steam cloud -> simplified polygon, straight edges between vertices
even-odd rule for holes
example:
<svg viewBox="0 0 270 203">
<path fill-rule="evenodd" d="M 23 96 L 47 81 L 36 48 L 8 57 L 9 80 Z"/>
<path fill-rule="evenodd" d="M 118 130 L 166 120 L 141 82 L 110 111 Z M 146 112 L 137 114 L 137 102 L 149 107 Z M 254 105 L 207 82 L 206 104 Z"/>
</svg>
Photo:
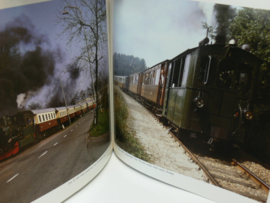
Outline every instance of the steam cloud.
<svg viewBox="0 0 270 203">
<path fill-rule="evenodd" d="M 17 95 L 21 94 L 18 99 L 18 102 L 22 103 L 24 101 L 24 97 L 30 93 L 37 91 L 47 83 L 48 83 L 49 79 L 54 73 L 56 60 L 61 56 L 60 50 L 48 50 L 43 48 L 45 44 L 50 45 L 46 36 L 35 32 L 34 26 L 28 16 L 22 15 L 6 25 L 4 30 L 0 31 L 0 116 L 16 113 L 17 109 Z"/>
</svg>

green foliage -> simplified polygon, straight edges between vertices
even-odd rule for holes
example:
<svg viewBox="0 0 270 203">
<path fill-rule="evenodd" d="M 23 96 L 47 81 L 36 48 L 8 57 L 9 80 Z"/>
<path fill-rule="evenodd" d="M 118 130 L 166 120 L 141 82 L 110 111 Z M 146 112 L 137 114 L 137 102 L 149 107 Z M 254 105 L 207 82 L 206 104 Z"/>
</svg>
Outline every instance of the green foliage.
<svg viewBox="0 0 270 203">
<path fill-rule="evenodd" d="M 134 73 L 141 72 L 147 68 L 146 65 L 145 60 L 131 55 L 120 54 L 118 53 L 114 53 L 113 57 L 114 73 L 116 75 L 129 75 Z"/>
<path fill-rule="evenodd" d="M 208 29 L 208 37 L 209 35 L 211 42 L 215 37 L 215 27 L 213 26 L 208 25 L 206 22 L 201 22 L 204 29 Z"/>
<path fill-rule="evenodd" d="M 32 110 L 37 109 L 42 109 L 42 105 L 41 107 L 40 103 L 37 103 L 33 102 L 27 107 Z"/>
<path fill-rule="evenodd" d="M 134 135 L 135 135 L 135 132 L 133 132 L 129 129 L 127 125 L 128 113 L 127 107 L 125 101 L 125 100 L 122 95 L 122 94 L 118 88 L 114 88 L 115 108 L 115 121 L 116 141 L 119 146 L 124 150 L 136 157 L 149 162 L 151 160 L 150 159 L 142 146 Z"/>
<path fill-rule="evenodd" d="M 99 109 L 99 112 L 97 113 L 99 113 L 97 125 L 92 125 L 90 131 L 89 130 L 89 134 L 91 137 L 95 137 L 100 136 L 108 132 L 109 130 L 109 113 L 110 112 L 106 111 L 101 112 Z"/>
<path fill-rule="evenodd" d="M 259 78 L 258 91 L 258 110 L 261 111 L 270 110 L 270 92 L 268 91 L 270 87 L 270 67 L 268 63 L 270 62 L 270 12 L 266 10 L 261 10 L 249 8 L 244 8 L 240 10 L 239 9 L 237 15 L 234 19 L 229 28 L 230 32 L 228 38 L 234 37 L 237 41 L 239 47 L 245 44 L 249 44 L 250 48 L 250 52 L 262 60 L 263 62 L 261 69 Z"/>
<path fill-rule="evenodd" d="M 249 8 L 244 8 L 239 10 L 236 16 L 230 25 L 229 30 L 229 34 L 228 39 L 234 37 L 237 41 L 238 46 L 241 46 L 245 44 L 249 44 L 250 48 L 250 52 L 259 58 L 263 61 L 260 72 L 257 88 L 256 94 L 257 101 L 254 110 L 254 120 L 251 125 L 251 128 L 249 134 L 249 144 L 253 150 L 261 155 L 266 154 L 270 155 L 270 149 L 269 151 L 270 141 L 270 116 L 270 68 L 269 64 L 270 60 L 270 12 L 266 10 L 261 10 Z"/>
</svg>

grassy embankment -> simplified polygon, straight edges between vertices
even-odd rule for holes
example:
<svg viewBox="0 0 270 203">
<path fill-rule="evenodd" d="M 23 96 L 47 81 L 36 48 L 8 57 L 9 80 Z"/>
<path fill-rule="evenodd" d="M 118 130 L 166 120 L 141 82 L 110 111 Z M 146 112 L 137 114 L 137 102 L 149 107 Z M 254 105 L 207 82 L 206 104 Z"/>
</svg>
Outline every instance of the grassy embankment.
<svg viewBox="0 0 270 203">
<path fill-rule="evenodd" d="M 103 112 L 102 113 L 99 109 L 98 120 L 98 124 L 96 125 L 92 124 L 92 125 L 89 132 L 89 136 L 92 137 L 97 137 L 102 135 L 108 132 L 109 130 L 109 114 L 108 110 L 103 110 Z"/>
<path fill-rule="evenodd" d="M 144 150 L 143 146 L 141 145 L 139 141 L 135 136 L 135 132 L 130 129 L 129 128 L 127 124 L 128 115 L 128 111 L 125 100 L 122 94 L 118 88 L 114 88 L 114 92 L 115 104 L 114 103 L 115 109 L 115 121 L 116 141 L 117 143 L 122 149 L 136 157 L 146 161 L 150 163 L 150 158 Z"/>
</svg>

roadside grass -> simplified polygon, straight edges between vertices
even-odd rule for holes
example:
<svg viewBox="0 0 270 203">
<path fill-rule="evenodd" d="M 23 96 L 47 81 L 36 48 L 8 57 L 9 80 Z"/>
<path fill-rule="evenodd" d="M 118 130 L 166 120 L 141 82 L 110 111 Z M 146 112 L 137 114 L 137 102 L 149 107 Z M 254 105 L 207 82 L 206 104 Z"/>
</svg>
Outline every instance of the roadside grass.
<svg viewBox="0 0 270 203">
<path fill-rule="evenodd" d="M 115 105 L 114 103 L 115 109 L 115 123 L 116 141 L 119 146 L 124 150 L 132 155 L 145 161 L 150 162 L 150 158 L 148 154 L 145 151 L 143 147 L 135 136 L 135 132 L 131 131 L 128 127 L 127 122 L 128 116 L 128 111 L 125 100 L 121 92 L 119 91 L 121 91 L 118 87 L 114 87 L 114 93 Z"/>
<path fill-rule="evenodd" d="M 103 112 L 100 111 L 102 110 L 99 110 L 98 119 L 97 125 L 92 124 L 90 128 L 89 135 L 91 137 L 97 137 L 102 135 L 109 131 L 109 114 L 108 110 L 103 110 Z"/>
</svg>

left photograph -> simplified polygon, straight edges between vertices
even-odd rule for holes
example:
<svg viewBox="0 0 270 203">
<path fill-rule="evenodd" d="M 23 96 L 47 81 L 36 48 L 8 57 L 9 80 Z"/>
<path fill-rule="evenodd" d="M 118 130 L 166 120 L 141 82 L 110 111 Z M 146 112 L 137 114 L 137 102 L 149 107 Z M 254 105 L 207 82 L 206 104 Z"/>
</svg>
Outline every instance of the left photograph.
<svg viewBox="0 0 270 203">
<path fill-rule="evenodd" d="M 31 202 L 60 186 L 84 171 L 102 156 L 110 144 L 109 107 L 108 84 L 108 56 L 107 35 L 106 4 L 105 0 L 55 0 L 2 9 L 0 11 L 0 126 L 0 187 L 1 193 L 0 202 Z"/>
</svg>

